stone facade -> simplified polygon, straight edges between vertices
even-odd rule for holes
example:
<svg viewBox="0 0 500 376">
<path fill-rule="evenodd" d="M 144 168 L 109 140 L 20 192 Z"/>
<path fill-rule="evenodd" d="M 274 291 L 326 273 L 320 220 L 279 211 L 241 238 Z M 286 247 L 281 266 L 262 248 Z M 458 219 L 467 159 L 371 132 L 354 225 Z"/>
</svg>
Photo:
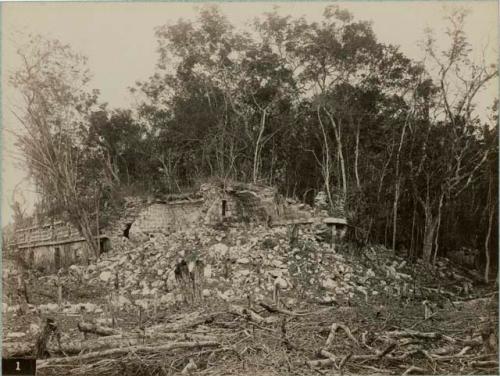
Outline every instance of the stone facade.
<svg viewBox="0 0 500 376">
<path fill-rule="evenodd" d="M 66 268 L 74 264 L 80 264 L 87 265 L 92 256 L 89 248 L 85 241 L 77 241 L 73 242 L 40 245 L 18 249 L 18 251 L 25 262 L 32 268 L 45 272 L 56 272 L 61 268 Z"/>
<path fill-rule="evenodd" d="M 61 268 L 65 268 L 75 264 L 88 264 L 93 255 L 90 248 L 74 226 L 59 221 L 53 223 L 16 230 L 15 237 L 9 247 L 23 259 L 26 264 L 32 268 L 47 272 L 56 272 Z M 100 240 L 101 244 L 101 252 L 105 252 L 109 250 L 109 242 L 105 236 L 102 236 Z"/>
<path fill-rule="evenodd" d="M 167 234 L 180 230 L 205 225 L 213 226 L 224 223 L 228 224 L 245 223 L 268 223 L 278 219 L 285 214 L 284 204 L 280 206 L 276 190 L 270 187 L 239 183 L 226 184 L 218 183 L 218 184 L 211 183 L 202 185 L 197 196 L 180 200 L 160 202 L 153 202 L 143 206 L 137 213 L 134 219 L 130 221 L 129 238 L 132 242 L 144 241 L 152 234 L 160 232 Z"/>
<path fill-rule="evenodd" d="M 211 184 L 206 184 L 201 186 L 200 190 L 204 198 L 204 224 L 211 225 L 223 222 L 236 223 L 262 223 L 271 222 L 280 216 L 279 203 L 277 191 L 273 187 L 261 186 L 252 184 L 232 183 L 224 186 Z"/>
<path fill-rule="evenodd" d="M 159 232 L 168 233 L 198 225 L 201 218 L 201 213 L 202 201 L 195 201 L 191 202 L 188 201 L 184 202 L 160 203 L 153 203 L 142 210 L 132 224 L 129 231 L 129 239 L 133 241 L 139 241 L 150 234 Z"/>
</svg>

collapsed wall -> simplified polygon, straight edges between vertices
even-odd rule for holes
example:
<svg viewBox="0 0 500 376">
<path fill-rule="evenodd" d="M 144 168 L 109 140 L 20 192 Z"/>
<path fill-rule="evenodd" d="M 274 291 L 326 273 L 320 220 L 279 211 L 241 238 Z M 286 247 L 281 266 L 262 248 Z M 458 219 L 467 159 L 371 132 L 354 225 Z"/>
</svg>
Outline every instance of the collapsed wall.
<svg viewBox="0 0 500 376">
<path fill-rule="evenodd" d="M 279 203 L 277 192 L 273 187 L 262 186 L 250 184 L 238 183 L 231 183 L 233 184 L 221 185 L 205 184 L 201 186 L 200 191 L 204 197 L 203 218 L 204 225 L 214 225 L 222 222 L 237 223 L 249 223 L 253 222 L 262 223 L 266 223 L 275 219 L 279 216 L 279 211 L 278 207 Z"/>
<path fill-rule="evenodd" d="M 281 197 L 275 188 L 261 185 L 242 183 L 202 183 L 199 192 L 177 195 L 178 199 L 173 199 L 169 195 L 166 199 L 152 201 L 140 204 L 136 203 L 132 205 L 129 199 L 129 213 L 126 220 L 120 219 L 120 226 L 113 226 L 114 235 L 109 236 L 116 242 L 116 232 L 120 238 L 126 237 L 133 242 L 145 241 L 156 233 L 169 234 L 181 230 L 203 226 L 216 226 L 222 224 L 246 224 L 250 223 L 271 224 L 280 220 L 297 216 L 297 210 L 293 210 L 293 206 Z M 299 216 L 307 215 L 305 210 Z M 136 210 L 131 214 L 131 206 Z"/>
<path fill-rule="evenodd" d="M 159 199 L 148 199 L 137 197 L 126 197 L 124 205 L 120 213 L 101 231 L 109 240 L 109 248 L 118 253 L 129 250 L 159 233 L 166 235 L 182 230 L 198 228 L 200 226 L 234 225 L 251 223 L 272 225 L 284 221 L 311 217 L 311 210 L 306 204 L 298 204 L 280 195 L 276 188 L 263 185 L 246 183 L 217 181 L 203 184 L 198 191 L 169 195 Z"/>
</svg>

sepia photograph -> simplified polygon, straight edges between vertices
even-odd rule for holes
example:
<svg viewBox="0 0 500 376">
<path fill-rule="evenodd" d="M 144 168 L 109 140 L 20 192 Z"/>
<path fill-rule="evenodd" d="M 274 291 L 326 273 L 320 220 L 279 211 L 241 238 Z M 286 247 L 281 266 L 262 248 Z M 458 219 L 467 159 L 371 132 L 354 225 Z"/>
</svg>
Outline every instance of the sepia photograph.
<svg viewBox="0 0 500 376">
<path fill-rule="evenodd" d="M 301 1 L 1 2 L 1 75 L 2 375 L 60 376 L 281 375 L 493 375 L 499 374 L 499 225 L 498 221 L 499 1 L 376 1 Z"/>
</svg>

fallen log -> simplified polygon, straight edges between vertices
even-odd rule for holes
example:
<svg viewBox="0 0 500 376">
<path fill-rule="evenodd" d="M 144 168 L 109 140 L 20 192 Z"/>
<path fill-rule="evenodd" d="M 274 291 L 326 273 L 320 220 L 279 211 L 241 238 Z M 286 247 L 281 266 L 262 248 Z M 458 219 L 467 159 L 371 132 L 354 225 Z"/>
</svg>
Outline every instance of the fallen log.
<svg viewBox="0 0 500 376">
<path fill-rule="evenodd" d="M 210 341 L 214 342 L 218 339 L 214 336 L 210 336 L 197 334 L 179 333 L 152 333 L 144 335 L 140 333 L 126 333 L 89 340 L 73 340 L 61 342 L 60 347 L 53 344 L 49 344 L 46 349 L 50 355 L 70 355 L 77 354 L 83 351 L 98 351 L 120 347 L 129 346 L 137 346 L 147 344 L 152 344 L 159 341 L 192 341 L 205 342 Z M 21 357 L 33 354 L 34 345 L 26 342 L 17 342 L 13 343 L 3 343 L 3 357 Z"/>
<path fill-rule="evenodd" d="M 495 360 L 489 360 L 485 361 L 472 361 L 468 364 L 472 367 L 497 367 L 499 366 L 499 362 Z"/>
<path fill-rule="evenodd" d="M 56 358 L 50 358 L 37 365 L 37 369 L 47 368 L 53 365 L 56 365 L 72 363 L 78 364 L 80 362 L 90 360 L 96 358 L 109 358 L 124 355 L 130 353 L 152 353 L 165 352 L 176 349 L 188 349 L 206 347 L 216 347 L 220 345 L 219 342 L 211 341 L 198 341 L 196 342 L 179 342 L 169 343 L 157 346 L 131 346 L 87 353 L 82 355 Z"/>
<path fill-rule="evenodd" d="M 71 354 L 77 354 L 83 351 L 98 351 L 128 346 L 152 345 L 159 341 L 179 341 L 206 342 L 210 341 L 215 342 L 217 339 L 213 336 L 207 336 L 194 334 L 180 333 L 158 333 L 147 335 L 138 334 L 119 335 L 100 338 L 95 340 L 79 341 L 73 341 L 62 344 L 62 353 L 66 355 Z M 61 352 L 54 351 L 54 353 L 59 353 Z"/>
<path fill-rule="evenodd" d="M 108 336 L 115 335 L 119 334 L 119 331 L 112 328 L 107 327 L 99 325 L 94 323 L 84 322 L 79 322 L 77 325 L 80 332 L 85 333 L 92 333 L 101 336 Z"/>
<path fill-rule="evenodd" d="M 389 331 L 384 333 L 389 337 L 414 337 L 424 339 L 440 339 L 443 337 L 440 333 L 434 332 L 421 332 L 409 329 L 404 329 L 406 330 L 396 331 Z"/>
<path fill-rule="evenodd" d="M 215 341 L 218 339 L 214 336 L 206 335 L 202 334 L 190 333 L 165 333 L 161 332 L 157 333 L 150 333 L 149 334 L 147 330 L 145 336 L 140 336 L 141 339 L 152 340 L 164 340 L 187 341 Z"/>
</svg>

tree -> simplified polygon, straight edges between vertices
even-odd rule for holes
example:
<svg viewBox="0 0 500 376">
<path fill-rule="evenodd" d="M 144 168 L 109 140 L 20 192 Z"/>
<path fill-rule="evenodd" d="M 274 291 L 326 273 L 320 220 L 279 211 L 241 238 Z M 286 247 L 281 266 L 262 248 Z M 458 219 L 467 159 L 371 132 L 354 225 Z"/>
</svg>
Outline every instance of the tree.
<svg viewBox="0 0 500 376">
<path fill-rule="evenodd" d="M 82 234 L 93 251 L 98 254 L 98 242 L 94 237 L 94 230 L 92 214 L 95 209 L 93 196 L 99 183 L 99 179 L 88 179 L 90 173 L 84 169 L 85 151 L 82 146 L 82 139 L 88 128 L 88 115 L 97 102 L 97 92 L 85 90 L 90 78 L 84 57 L 72 51 L 69 47 L 56 40 L 50 40 L 37 35 L 30 36 L 27 43 L 19 48 L 17 52 L 22 62 L 22 66 L 10 76 L 10 82 L 18 90 L 23 104 L 12 110 L 23 128 L 17 132 L 17 145 L 24 155 L 26 165 L 31 176 L 43 199 L 49 207 L 74 224 Z"/>
<path fill-rule="evenodd" d="M 471 50 L 463 29 L 466 16 L 466 12 L 462 10 L 455 10 L 448 17 L 449 26 L 445 30 L 450 39 L 450 46 L 439 54 L 432 34 L 428 31 L 425 43 L 425 50 L 436 68 L 436 76 L 424 97 L 424 105 L 419 129 L 420 135 L 414 134 L 418 141 L 414 140 L 414 154 L 419 162 L 411 166 L 414 194 L 424 213 L 423 258 L 428 262 L 434 261 L 437 255 L 439 234 L 443 208 L 447 200 L 453 200 L 468 188 L 487 159 L 489 151 L 478 145 L 479 120 L 474 111 L 474 101 L 477 94 L 487 82 L 498 75 L 494 65 L 488 67 L 483 63 L 474 63 L 470 57 Z M 432 73 L 432 66 L 427 70 Z"/>
</svg>

